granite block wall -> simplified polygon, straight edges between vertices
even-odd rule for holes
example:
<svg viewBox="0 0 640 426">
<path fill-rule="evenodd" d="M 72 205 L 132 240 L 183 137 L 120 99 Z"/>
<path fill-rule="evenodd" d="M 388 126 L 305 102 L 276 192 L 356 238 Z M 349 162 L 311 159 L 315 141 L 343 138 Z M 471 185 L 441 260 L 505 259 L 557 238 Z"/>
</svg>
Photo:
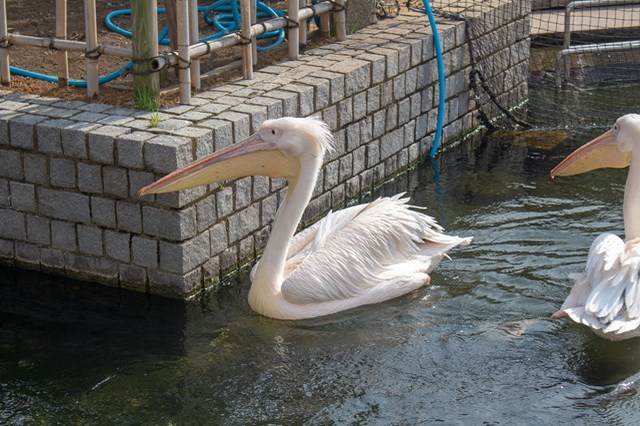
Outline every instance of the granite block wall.
<svg viewBox="0 0 640 426">
<path fill-rule="evenodd" d="M 306 51 L 297 61 L 288 61 L 259 70 L 252 81 L 237 80 L 195 95 L 191 104 L 163 108 L 158 126 L 151 126 L 150 113 L 94 103 L 61 100 L 4 91 L 0 92 L 0 258 L 2 262 L 86 280 L 174 297 L 189 297 L 214 282 L 220 275 L 257 256 L 266 243 L 271 223 L 286 191 L 284 180 L 252 177 L 177 193 L 137 198 L 138 189 L 173 170 L 249 136 L 268 117 L 320 115 L 334 131 L 337 149 L 328 155 L 312 199 L 303 219 L 307 224 L 421 159 L 430 149 L 436 127 L 438 97 L 436 64 L 431 30 L 425 16 L 415 13 L 379 22 L 350 35 L 345 42 L 329 44 Z M 526 97 L 528 50 L 528 1 L 491 1 L 473 12 L 472 20 L 439 19 L 447 76 L 444 145 L 480 125 L 476 115 L 479 99 L 469 91 L 470 61 L 466 33 L 477 39 L 476 60 L 504 106 L 515 105 Z M 482 105 L 493 114 L 501 113 L 491 105 Z M 465 25 L 474 25 L 473 32 L 465 31 Z"/>
</svg>

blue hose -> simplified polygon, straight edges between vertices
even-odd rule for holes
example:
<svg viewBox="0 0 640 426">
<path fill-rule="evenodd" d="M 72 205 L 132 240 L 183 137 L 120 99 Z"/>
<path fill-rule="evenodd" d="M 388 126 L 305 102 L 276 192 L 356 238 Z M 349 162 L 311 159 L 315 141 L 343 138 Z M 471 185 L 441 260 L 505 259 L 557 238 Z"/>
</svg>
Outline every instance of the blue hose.
<svg viewBox="0 0 640 426">
<path fill-rule="evenodd" d="M 437 122 L 436 132 L 430 153 L 431 158 L 435 157 L 438 149 L 441 137 L 444 120 L 445 100 L 446 93 L 444 63 L 440 38 L 438 33 L 434 15 L 429 3 L 428 0 L 422 0 L 432 29 L 437 61 L 439 85 L 439 98 Z"/>
<path fill-rule="evenodd" d="M 11 74 L 31 78 L 37 79 L 49 82 L 56 83 L 60 80 L 58 77 L 43 74 L 27 70 L 14 66 L 10 66 L 10 70 Z M 125 66 L 107 75 L 100 77 L 98 81 L 99 84 L 103 84 L 118 78 L 130 71 L 132 67 L 132 62 L 128 62 Z M 87 84 L 86 80 L 67 80 L 67 85 L 75 87 L 86 87 Z"/>
<path fill-rule="evenodd" d="M 223 36 L 238 29 L 240 25 L 240 15 L 236 2 L 231 0 L 219 0 L 208 6 L 199 6 L 197 11 L 202 12 L 206 23 L 215 27 L 220 31 L 216 33 L 199 39 L 200 42 L 212 40 Z M 121 9 L 109 13 L 104 20 L 107 28 L 116 33 L 131 38 L 131 32 L 123 29 L 113 23 L 113 18 L 123 15 L 131 15 L 131 9 Z M 13 66 L 9 66 L 11 74 L 40 80 L 55 83 L 59 82 L 59 78 Z M 283 29 L 265 33 L 258 37 L 260 39 L 277 37 L 270 45 L 257 47 L 257 51 L 264 51 L 274 47 L 282 42 L 285 34 Z M 111 73 L 99 78 L 97 83 L 101 85 L 116 79 L 124 75 L 132 69 L 133 64 L 130 60 L 126 65 Z M 258 18 L 268 17 L 273 18 L 285 15 L 283 11 L 273 9 L 259 0 L 257 4 Z M 169 29 L 165 27 L 159 34 L 158 38 L 160 44 L 168 45 L 170 41 L 167 37 Z M 75 87 L 87 87 L 87 80 L 68 80 L 67 85 Z M 166 12 L 164 8 L 157 8 L 158 13 Z M 208 16 L 214 12 L 218 12 L 212 19 Z M 218 13 L 220 12 L 232 12 L 230 13 Z"/>
</svg>

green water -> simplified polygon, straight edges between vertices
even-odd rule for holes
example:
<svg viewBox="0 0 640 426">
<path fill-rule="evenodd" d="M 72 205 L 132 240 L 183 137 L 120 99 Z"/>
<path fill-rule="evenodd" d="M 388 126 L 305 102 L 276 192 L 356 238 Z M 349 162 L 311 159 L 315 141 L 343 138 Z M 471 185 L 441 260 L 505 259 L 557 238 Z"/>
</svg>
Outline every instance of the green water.
<svg viewBox="0 0 640 426">
<path fill-rule="evenodd" d="M 234 283 L 187 304 L 7 269 L 0 270 L 0 419 L 2 424 L 137 424 L 162 425 L 220 424 L 237 425 L 298 424 L 325 425 L 466 424 L 638 424 L 640 400 L 633 376 L 640 371 L 640 339 L 611 343 L 572 323 L 546 319 L 565 299 L 571 285 L 568 275 L 582 268 L 591 240 L 604 229 L 622 233 L 621 207 L 625 170 L 602 170 L 579 177 L 550 180 L 547 172 L 569 151 L 595 134 L 578 135 L 549 151 L 514 144 L 510 138 L 496 138 L 462 146 L 442 154 L 435 169 L 429 162 L 383 188 L 380 193 L 408 192 L 416 204 L 424 206 L 453 234 L 475 237 L 471 246 L 453 251 L 432 276 L 431 285 L 404 297 L 320 319 L 298 322 L 275 321 L 255 315 L 247 306 L 248 271 L 242 272 Z"/>
</svg>

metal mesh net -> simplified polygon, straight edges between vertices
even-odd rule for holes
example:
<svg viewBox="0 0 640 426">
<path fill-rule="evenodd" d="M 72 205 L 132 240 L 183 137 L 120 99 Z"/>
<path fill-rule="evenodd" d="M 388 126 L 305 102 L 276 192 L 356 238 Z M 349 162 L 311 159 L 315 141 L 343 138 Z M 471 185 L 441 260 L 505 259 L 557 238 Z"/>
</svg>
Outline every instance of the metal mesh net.
<svg viewBox="0 0 640 426">
<path fill-rule="evenodd" d="M 499 127 L 524 127 L 563 128 L 610 125 L 620 115 L 631 112 L 640 113 L 640 0 L 584 0 L 571 2 L 567 0 L 532 0 L 529 24 L 529 44 L 515 44 L 507 61 L 524 54 L 528 56 L 529 71 L 526 103 L 517 108 L 512 105 L 498 105 L 505 120 L 500 121 Z M 477 40 L 484 24 L 475 18 L 478 10 L 487 0 L 435 0 L 431 5 L 436 15 L 463 20 L 467 23 L 467 41 L 471 62 L 470 85 L 477 85 L 476 98 L 480 111 L 489 110 L 489 105 L 498 103 L 492 97 L 491 82 L 482 81 L 482 76 L 491 65 L 483 62 L 483 49 L 491 49 Z M 407 5 L 410 9 L 423 10 L 422 0 L 409 0 Z"/>
</svg>

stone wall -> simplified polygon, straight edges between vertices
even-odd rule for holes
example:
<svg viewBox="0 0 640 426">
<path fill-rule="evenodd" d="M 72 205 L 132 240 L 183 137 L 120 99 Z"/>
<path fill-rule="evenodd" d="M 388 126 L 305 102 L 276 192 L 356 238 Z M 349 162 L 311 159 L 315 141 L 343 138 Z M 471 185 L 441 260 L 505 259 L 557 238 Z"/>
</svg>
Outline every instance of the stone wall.
<svg viewBox="0 0 640 426">
<path fill-rule="evenodd" d="M 296 61 L 289 61 L 257 71 L 254 80 L 233 82 L 195 95 L 191 105 L 165 108 L 156 127 L 150 127 L 150 114 L 101 104 L 74 102 L 7 92 L 0 92 L 0 259 L 8 263 L 107 284 L 176 297 L 187 297 L 212 283 L 221 274 L 256 256 L 265 244 L 277 208 L 284 195 L 285 181 L 255 176 L 173 194 L 136 198 L 138 189 L 177 168 L 249 136 L 268 117 L 321 115 L 334 131 L 337 147 L 327 158 L 304 220 L 306 224 L 333 208 L 337 208 L 423 157 L 431 146 L 436 126 L 438 96 L 437 72 L 432 35 L 426 16 L 411 14 L 377 23 L 349 36 L 345 42 L 326 45 L 307 51 Z M 527 55 L 515 46 L 528 46 L 528 2 L 492 1 L 474 14 L 474 22 L 482 24 L 472 33 L 484 47 L 480 53 L 483 71 L 504 105 L 513 105 L 526 97 Z M 468 87 L 470 63 L 465 37 L 465 20 L 438 21 L 445 57 L 447 80 L 447 111 L 444 132 L 445 144 L 479 125 L 474 114 L 478 106 Z"/>
</svg>

